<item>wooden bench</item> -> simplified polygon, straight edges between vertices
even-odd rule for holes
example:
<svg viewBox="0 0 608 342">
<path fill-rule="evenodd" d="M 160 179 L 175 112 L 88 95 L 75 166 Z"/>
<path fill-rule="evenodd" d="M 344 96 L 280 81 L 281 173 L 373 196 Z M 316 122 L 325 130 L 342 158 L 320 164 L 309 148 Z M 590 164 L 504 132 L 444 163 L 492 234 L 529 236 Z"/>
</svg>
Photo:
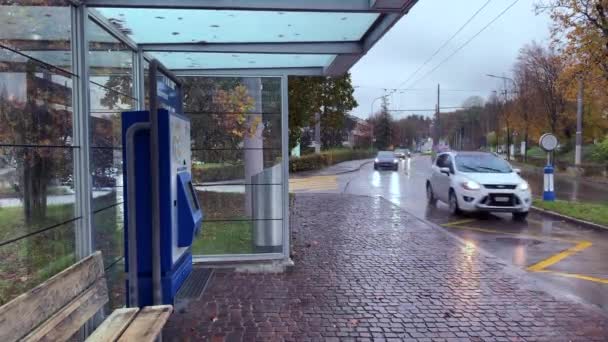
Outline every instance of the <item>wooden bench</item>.
<svg viewBox="0 0 608 342">
<path fill-rule="evenodd" d="M 61 272 L 40 285 L 0 307 L 0 342 L 16 341 L 66 341 L 74 337 L 79 331 L 108 301 L 108 294 L 101 252 L 96 252 Z M 142 308 L 125 308 L 116 310 L 100 324 L 98 328 L 88 337 L 86 341 L 154 341 L 160 334 L 163 327 L 174 309 L 171 305 L 163 305 Z"/>
</svg>

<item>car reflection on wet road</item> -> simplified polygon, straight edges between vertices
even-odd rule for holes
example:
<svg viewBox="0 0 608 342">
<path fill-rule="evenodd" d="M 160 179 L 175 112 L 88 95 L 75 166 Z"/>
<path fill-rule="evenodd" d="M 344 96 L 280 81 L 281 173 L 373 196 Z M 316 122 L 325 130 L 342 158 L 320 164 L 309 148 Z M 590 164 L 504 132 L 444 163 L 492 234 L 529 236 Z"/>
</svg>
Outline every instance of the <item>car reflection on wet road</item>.
<svg viewBox="0 0 608 342">
<path fill-rule="evenodd" d="M 409 160 L 401 161 L 399 171 L 374 171 L 371 164 L 365 166 L 358 172 L 336 176 L 338 186 L 324 192 L 340 192 L 371 196 L 380 196 L 415 215 L 438 225 L 461 238 L 472 248 L 480 248 L 497 256 L 503 260 L 532 274 L 536 278 L 564 295 L 579 299 L 608 311 L 608 262 L 608 231 L 601 231 L 580 227 L 533 212 L 525 222 L 514 222 L 509 214 L 473 214 L 455 217 L 450 215 L 446 204 L 440 202 L 435 206 L 426 205 L 425 183 L 431 169 L 430 157 L 416 156 Z M 578 188 L 576 194 L 572 183 L 564 182 L 560 193 L 560 183 L 556 183 L 558 198 L 570 199 L 574 196 L 580 199 L 587 199 L 591 201 L 608 201 L 608 192 L 595 189 L 589 184 L 577 184 Z M 538 184 L 534 177 L 529 177 L 534 193 L 538 194 Z"/>
</svg>

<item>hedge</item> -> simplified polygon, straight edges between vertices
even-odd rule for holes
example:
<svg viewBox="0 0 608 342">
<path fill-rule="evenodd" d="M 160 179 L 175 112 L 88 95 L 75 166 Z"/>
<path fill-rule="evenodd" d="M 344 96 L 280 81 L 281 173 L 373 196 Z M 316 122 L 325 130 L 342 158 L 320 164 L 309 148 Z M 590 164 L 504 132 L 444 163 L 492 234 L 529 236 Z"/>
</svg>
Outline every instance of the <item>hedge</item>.
<svg viewBox="0 0 608 342">
<path fill-rule="evenodd" d="M 583 171 L 583 176 L 604 176 L 608 171 L 608 164 L 596 163 L 583 163 L 579 166 Z M 532 157 L 528 156 L 524 164 L 526 164 L 538 167 L 545 167 L 547 163 L 547 158 L 542 158 Z M 572 162 L 568 162 L 561 160 L 554 160 L 554 165 L 558 171 L 565 171 L 569 168 L 574 166 Z M 520 155 L 515 156 L 516 161 L 523 163 L 523 157 Z"/>
<path fill-rule="evenodd" d="M 339 163 L 352 160 L 366 159 L 374 157 L 377 151 L 372 150 L 365 150 L 338 149 L 324 151 L 319 154 L 310 154 L 299 157 L 291 157 L 289 165 L 290 172 L 296 172 L 316 170 Z M 194 164 L 192 167 L 193 179 L 194 183 L 214 182 L 244 179 L 244 164 L 240 162 L 235 164 Z"/>
<path fill-rule="evenodd" d="M 244 165 L 240 163 L 236 164 L 229 164 L 215 165 L 211 167 L 203 165 L 193 165 L 192 168 L 193 179 L 194 183 L 214 182 L 223 181 L 243 179 L 244 177 Z"/>
<path fill-rule="evenodd" d="M 298 157 L 290 157 L 290 172 L 296 172 L 316 170 L 339 163 L 347 161 L 371 158 L 375 156 L 376 151 L 372 150 L 360 150 L 341 149 L 337 150 L 332 150 L 324 151 L 319 154 L 311 154 Z"/>
</svg>

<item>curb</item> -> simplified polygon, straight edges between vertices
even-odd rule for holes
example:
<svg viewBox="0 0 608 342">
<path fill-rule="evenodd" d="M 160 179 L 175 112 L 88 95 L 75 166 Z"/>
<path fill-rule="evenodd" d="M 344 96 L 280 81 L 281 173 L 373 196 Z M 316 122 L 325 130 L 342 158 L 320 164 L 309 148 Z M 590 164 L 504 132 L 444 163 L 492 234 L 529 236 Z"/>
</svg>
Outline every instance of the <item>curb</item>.
<svg viewBox="0 0 608 342">
<path fill-rule="evenodd" d="M 373 160 L 369 160 L 360 164 L 357 168 L 349 169 L 351 170 L 342 171 L 330 174 L 331 175 L 338 175 L 350 173 L 356 172 L 360 171 L 363 166 L 369 164 L 373 162 Z"/>
<path fill-rule="evenodd" d="M 321 174 L 324 176 L 338 175 L 356 172 L 360 171 L 363 166 L 373 162 L 373 159 L 368 160 L 368 161 L 361 163 L 358 167 L 343 171 L 333 172 L 334 173 Z M 334 164 L 334 165 L 327 167 L 323 169 L 315 170 L 304 171 L 295 173 L 290 173 L 290 175 L 301 176 L 305 177 L 310 176 L 314 176 L 318 175 L 323 172 L 323 170 L 333 166 L 338 165 L 339 164 Z"/>
<path fill-rule="evenodd" d="M 580 219 L 565 215 L 552 211 L 534 206 L 531 206 L 530 209 L 535 212 L 548 215 L 566 221 L 589 228 L 601 230 L 608 230 L 608 226 L 606 226 L 599 224 Z"/>
</svg>

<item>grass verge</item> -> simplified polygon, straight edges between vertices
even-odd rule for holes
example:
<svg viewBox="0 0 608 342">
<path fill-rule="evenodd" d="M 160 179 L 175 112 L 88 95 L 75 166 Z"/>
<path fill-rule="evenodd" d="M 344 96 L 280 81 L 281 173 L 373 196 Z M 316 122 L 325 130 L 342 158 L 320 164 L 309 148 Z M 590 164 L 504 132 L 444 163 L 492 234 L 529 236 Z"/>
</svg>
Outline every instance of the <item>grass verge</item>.
<svg viewBox="0 0 608 342">
<path fill-rule="evenodd" d="M 244 254 L 253 252 L 252 243 L 252 239 L 253 221 L 209 221 L 203 223 L 201 236 L 197 237 L 193 243 L 192 250 L 193 254 L 207 255 L 222 254 Z"/>
<path fill-rule="evenodd" d="M 606 226 L 608 226 L 608 204 L 604 204 L 576 202 L 563 201 L 547 202 L 540 200 L 534 200 L 534 206 L 568 216 L 579 219 Z"/>
</svg>

